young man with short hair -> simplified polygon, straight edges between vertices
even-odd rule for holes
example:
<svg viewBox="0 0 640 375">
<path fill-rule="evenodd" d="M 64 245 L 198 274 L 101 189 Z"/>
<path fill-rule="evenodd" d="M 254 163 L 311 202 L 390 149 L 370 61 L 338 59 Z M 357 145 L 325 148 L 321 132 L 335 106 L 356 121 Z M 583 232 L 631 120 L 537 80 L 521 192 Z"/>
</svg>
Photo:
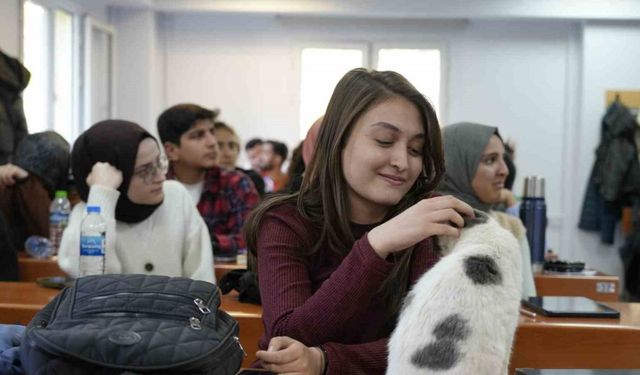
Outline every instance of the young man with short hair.
<svg viewBox="0 0 640 375">
<path fill-rule="evenodd" d="M 257 172 L 261 171 L 260 167 L 261 149 L 263 142 L 260 138 L 253 138 L 246 143 L 245 147 L 245 151 L 250 164 L 251 169 Z"/>
<path fill-rule="evenodd" d="M 219 113 L 193 104 L 178 104 L 164 111 L 157 120 L 157 129 L 171 166 L 166 178 L 179 180 L 190 193 L 210 232 L 215 262 L 235 261 L 238 250 L 246 247 L 241 231 L 249 211 L 258 204 L 258 194 L 250 178 L 241 172 L 224 170 L 217 165 L 218 151 L 217 140 L 214 134 L 214 121 Z"/>
<path fill-rule="evenodd" d="M 262 150 L 260 160 L 261 173 L 265 180 L 265 191 L 270 192 L 276 192 L 284 188 L 287 183 L 287 175 L 282 170 L 282 164 L 286 161 L 288 153 L 288 148 L 284 143 L 273 140 L 267 140 L 262 145 Z M 270 191 L 267 186 L 271 188 Z"/>
</svg>

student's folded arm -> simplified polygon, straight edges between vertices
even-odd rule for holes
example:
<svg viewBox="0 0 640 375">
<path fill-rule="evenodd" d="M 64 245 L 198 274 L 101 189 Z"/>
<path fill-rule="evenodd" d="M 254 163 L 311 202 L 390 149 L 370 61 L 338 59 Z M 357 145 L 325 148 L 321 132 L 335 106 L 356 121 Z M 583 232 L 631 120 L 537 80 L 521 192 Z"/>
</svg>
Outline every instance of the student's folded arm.
<svg viewBox="0 0 640 375">
<path fill-rule="evenodd" d="M 306 263 L 298 257 L 307 246 L 296 230 L 280 219 L 267 214 L 263 220 L 258 241 L 258 271 L 265 329 L 270 337 L 279 336 L 289 336 L 311 346 L 330 341 L 340 336 L 346 324 L 354 317 L 367 309 L 373 297 L 391 270 L 392 264 L 378 257 L 369 244 L 366 235 L 356 241 L 350 252 L 327 280 L 313 293 Z"/>
<path fill-rule="evenodd" d="M 350 345 L 331 342 L 322 345 L 326 354 L 326 363 L 328 367 L 326 373 L 328 375 L 350 374 L 351 375 L 371 375 L 384 374 L 387 366 L 388 348 L 387 349 L 388 338 L 384 338 L 369 343 L 355 344 Z"/>
<path fill-rule="evenodd" d="M 100 215 L 106 222 L 107 226 L 105 256 L 105 273 L 122 273 L 122 266 L 116 251 L 116 243 L 117 239 L 115 213 L 115 209 L 120 192 L 112 188 L 97 185 L 91 186 L 87 204 L 81 203 L 77 204 L 74 208 L 70 217 L 69 223 L 64 232 L 58 257 L 59 266 L 68 274 L 75 277 L 79 275 L 79 259 L 80 245 L 81 223 L 86 214 L 86 206 L 99 206 L 101 210 Z"/>
<path fill-rule="evenodd" d="M 204 221 L 194 206 L 189 204 L 191 199 L 185 191 L 185 201 L 183 206 L 186 211 L 184 225 L 186 226 L 185 233 L 187 233 L 183 249 L 183 275 L 190 278 L 215 283 L 215 279 L 213 255 L 210 236 Z"/>
</svg>

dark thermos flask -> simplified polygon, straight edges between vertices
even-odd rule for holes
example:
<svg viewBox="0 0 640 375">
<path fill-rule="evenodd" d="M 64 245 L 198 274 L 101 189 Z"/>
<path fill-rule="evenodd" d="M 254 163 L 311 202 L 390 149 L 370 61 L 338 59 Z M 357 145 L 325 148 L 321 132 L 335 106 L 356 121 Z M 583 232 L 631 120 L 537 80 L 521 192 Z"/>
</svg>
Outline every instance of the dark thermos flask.
<svg viewBox="0 0 640 375">
<path fill-rule="evenodd" d="M 545 184 L 544 178 L 539 176 L 527 176 L 524 181 L 524 193 L 520 208 L 520 217 L 527 231 L 527 238 L 531 253 L 531 259 L 534 271 L 542 271 L 544 261 L 545 249 L 545 235 L 547 219 L 546 216 L 546 205 L 544 196 Z"/>
</svg>

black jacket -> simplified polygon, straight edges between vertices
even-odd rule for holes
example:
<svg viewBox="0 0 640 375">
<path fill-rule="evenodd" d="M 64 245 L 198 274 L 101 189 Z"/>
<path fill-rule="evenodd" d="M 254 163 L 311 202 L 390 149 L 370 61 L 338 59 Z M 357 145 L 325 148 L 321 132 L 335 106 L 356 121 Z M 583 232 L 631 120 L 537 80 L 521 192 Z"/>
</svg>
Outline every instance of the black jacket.
<svg viewBox="0 0 640 375">
<path fill-rule="evenodd" d="M 596 151 L 596 160 L 592 170 L 586 195 L 583 203 L 579 227 L 586 230 L 606 230 L 602 232 L 602 238 L 604 242 L 612 243 L 615 223 L 619 218 L 622 206 L 631 205 L 640 195 L 640 166 L 634 137 L 638 125 L 635 118 L 625 106 L 618 102 L 614 102 L 608 109 L 602 120 L 601 133 L 601 141 Z"/>
<path fill-rule="evenodd" d="M 18 60 L 8 56 L 0 50 L 0 165 L 4 164 L 12 160 L 12 156 L 19 142 L 28 134 L 26 121 L 23 109 L 21 95 L 22 91 L 26 88 L 30 78 L 30 73 Z"/>
</svg>

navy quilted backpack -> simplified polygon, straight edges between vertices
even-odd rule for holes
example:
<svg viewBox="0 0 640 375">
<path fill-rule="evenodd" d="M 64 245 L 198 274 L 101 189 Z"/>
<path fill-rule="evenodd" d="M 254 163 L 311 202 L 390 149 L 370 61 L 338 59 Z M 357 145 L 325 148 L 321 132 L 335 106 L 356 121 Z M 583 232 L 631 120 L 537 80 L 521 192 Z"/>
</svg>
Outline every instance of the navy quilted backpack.
<svg viewBox="0 0 640 375">
<path fill-rule="evenodd" d="M 141 275 L 103 275 L 82 277 L 76 280 L 73 286 L 66 288 L 42 310 L 38 312 L 28 326 L 21 347 L 21 358 L 26 374 L 93 374 L 199 374 L 234 375 L 240 367 L 244 354 L 238 339 L 238 324 L 230 315 L 219 310 L 220 298 L 216 286 L 210 283 L 185 278 Z"/>
</svg>

